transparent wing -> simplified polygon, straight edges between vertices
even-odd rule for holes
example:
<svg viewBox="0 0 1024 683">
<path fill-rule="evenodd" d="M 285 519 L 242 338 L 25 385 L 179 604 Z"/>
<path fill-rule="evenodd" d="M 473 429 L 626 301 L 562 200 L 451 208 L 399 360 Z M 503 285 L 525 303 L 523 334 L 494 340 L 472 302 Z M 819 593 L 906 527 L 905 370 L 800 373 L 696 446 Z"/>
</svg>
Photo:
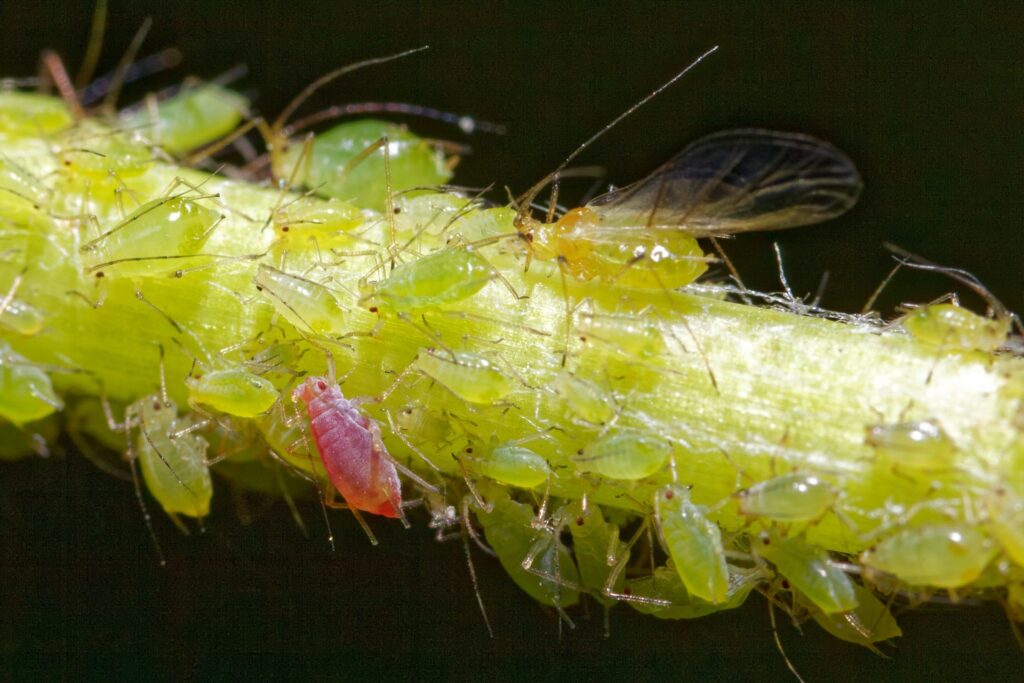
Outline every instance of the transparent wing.
<svg viewBox="0 0 1024 683">
<path fill-rule="evenodd" d="M 696 236 L 710 236 L 749 231 L 788 228 L 821 222 L 842 214 L 855 204 L 862 188 L 860 177 L 850 158 L 829 143 L 804 135 L 753 129 L 741 129 L 712 134 L 691 144 L 645 179 L 595 198 L 587 206 L 598 214 L 602 226 L 621 228 L 678 228 Z"/>
</svg>

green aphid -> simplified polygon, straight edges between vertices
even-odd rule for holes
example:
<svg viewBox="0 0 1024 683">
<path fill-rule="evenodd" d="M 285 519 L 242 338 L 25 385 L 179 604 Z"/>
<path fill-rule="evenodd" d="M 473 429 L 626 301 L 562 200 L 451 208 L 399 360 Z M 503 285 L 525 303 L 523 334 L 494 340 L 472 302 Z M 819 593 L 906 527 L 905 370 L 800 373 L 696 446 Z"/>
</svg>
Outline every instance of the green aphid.
<svg viewBox="0 0 1024 683">
<path fill-rule="evenodd" d="M 669 560 L 665 566 L 656 568 L 651 576 L 626 581 L 625 586 L 631 596 L 636 599 L 629 600 L 629 605 L 639 612 L 663 619 L 696 619 L 715 613 L 740 607 L 760 581 L 761 577 L 756 571 L 746 572 L 730 572 L 725 599 L 718 603 L 708 602 L 692 595 L 680 579 L 680 574 L 673 561 Z"/>
<path fill-rule="evenodd" d="M 812 609 L 812 618 L 824 629 L 837 638 L 866 647 L 877 654 L 882 654 L 874 644 L 901 636 L 902 632 L 887 606 L 874 595 L 871 590 L 854 583 L 853 588 L 858 605 L 853 609 L 845 612 L 827 613 L 816 608 Z"/>
<path fill-rule="evenodd" d="M 767 530 L 751 538 L 751 546 L 754 553 L 774 564 L 779 573 L 807 598 L 825 613 L 831 614 L 853 610 L 859 605 L 853 582 L 841 567 L 833 562 L 827 551 L 796 537 L 786 537 L 773 530 Z"/>
<path fill-rule="evenodd" d="M 1005 344 L 1009 335 L 1011 322 L 1009 317 L 989 318 L 978 315 L 956 304 L 947 303 L 918 307 L 903 320 L 903 327 L 914 337 L 921 341 L 949 351 L 977 351 L 992 353 Z"/>
<path fill-rule="evenodd" d="M 626 576 L 620 571 L 612 585 L 608 585 L 609 577 L 615 566 L 628 561 L 629 548 L 620 540 L 620 527 L 606 521 L 599 506 L 592 504 L 586 505 L 580 500 L 563 507 L 562 515 L 573 539 L 573 552 L 580 575 L 581 583 L 601 605 L 609 606 L 615 603 L 615 599 L 605 595 L 606 590 L 621 595 Z"/>
<path fill-rule="evenodd" d="M 260 264 L 254 280 L 257 290 L 270 300 L 279 315 L 293 325 L 302 330 L 324 335 L 337 334 L 343 331 L 345 323 L 344 311 L 331 291 L 325 286 L 306 278 L 284 272 L 265 264 Z"/>
<path fill-rule="evenodd" d="M 917 472 L 925 473 L 946 470 L 951 466 L 956 452 L 956 446 L 937 422 L 930 420 L 874 425 L 867 428 L 865 443 L 874 448 L 878 456 L 901 471 L 910 473 Z"/>
<path fill-rule="evenodd" d="M 615 413 L 615 407 L 609 395 L 594 383 L 580 378 L 566 370 L 562 370 L 555 378 L 552 387 L 563 400 L 571 412 L 582 419 L 592 424 L 601 425 L 611 420 Z"/>
<path fill-rule="evenodd" d="M 289 204 L 276 212 L 273 217 L 273 229 L 278 239 L 277 250 L 299 251 L 328 250 L 332 249 L 349 250 L 365 249 L 367 245 L 360 243 L 358 235 L 353 234 L 354 229 L 365 224 L 366 220 L 362 210 L 347 202 L 334 199 L 326 201 L 316 198 L 304 198 Z"/>
<path fill-rule="evenodd" d="M 429 350 L 422 350 L 413 362 L 413 368 L 432 378 L 447 388 L 455 395 L 465 401 L 476 404 L 493 404 L 506 398 L 511 394 L 514 386 L 511 380 L 506 376 L 489 360 L 481 356 L 466 352 L 455 352 L 452 357 Z"/>
<path fill-rule="evenodd" d="M 279 392 L 271 382 L 242 368 L 233 368 L 193 374 L 184 381 L 188 388 L 190 401 L 211 407 L 224 413 L 239 417 L 250 418 L 267 412 L 279 398 Z"/>
<path fill-rule="evenodd" d="M 139 135 L 124 131 L 115 130 L 91 121 L 84 121 L 77 126 L 63 139 L 61 171 L 65 176 L 77 181 L 102 181 L 133 178 L 142 174 L 153 165 L 155 157 L 150 148 Z"/>
<path fill-rule="evenodd" d="M 577 316 L 576 330 L 581 337 L 588 341 L 595 340 L 612 349 L 630 358 L 651 358 L 661 353 L 664 347 L 663 334 L 656 324 L 648 320 L 643 316 L 613 315 L 582 313 Z"/>
<path fill-rule="evenodd" d="M 569 550 L 554 536 L 547 531 L 534 529 L 535 512 L 532 506 L 512 501 L 504 490 L 494 489 L 488 496 L 492 511 L 477 509 L 476 516 L 484 530 L 485 538 L 514 582 L 532 597 L 543 604 L 561 607 L 567 607 L 577 604 L 579 593 L 565 584 L 579 585 L 579 575 Z M 533 553 L 532 571 L 523 568 L 523 560 Z"/>
<path fill-rule="evenodd" d="M 361 207 L 382 211 L 385 207 L 388 188 L 385 174 L 383 146 L 369 153 L 367 157 L 356 162 L 357 157 L 386 137 L 391 191 L 398 193 L 415 188 L 424 188 L 445 184 L 452 176 L 451 170 L 447 167 L 443 153 L 402 126 L 380 120 L 364 119 L 340 124 L 315 137 L 310 154 L 305 154 L 302 144 L 289 147 L 282 164 L 274 170 L 275 176 L 281 178 L 295 178 L 295 183 L 310 188 L 318 195 L 350 201 Z"/>
<path fill-rule="evenodd" d="M 674 563 L 680 578 L 690 594 L 706 602 L 717 604 L 725 603 L 729 596 L 729 571 L 725 556 L 721 532 L 717 525 L 706 517 L 706 509 L 693 503 L 686 488 L 676 485 L 669 485 L 659 490 L 655 497 L 655 518 L 663 544 Z"/>
<path fill-rule="evenodd" d="M 244 96 L 215 84 L 210 83 L 184 88 L 176 94 L 156 103 L 155 107 L 143 106 L 121 119 L 125 129 L 140 133 L 167 152 L 177 154 L 198 148 L 218 140 L 234 130 L 248 110 L 248 101 Z"/>
<path fill-rule="evenodd" d="M 27 359 L 12 351 L 6 344 L 0 343 L 0 417 L 5 419 L 19 426 L 42 419 L 63 408 L 63 402 L 55 392 L 49 375 L 41 368 L 31 364 Z"/>
<path fill-rule="evenodd" d="M 978 578 L 998 552 L 998 546 L 979 529 L 963 524 L 938 524 L 918 527 L 908 527 L 885 539 L 861 555 L 861 563 L 868 569 L 892 575 L 911 586 L 946 588 L 956 588 L 969 584 Z"/>
<path fill-rule="evenodd" d="M 574 460 L 581 470 L 598 474 L 611 479 L 633 481 L 646 478 L 662 470 L 672 453 L 672 445 L 661 438 L 633 429 L 624 429 L 600 438 L 585 448 Z"/>
<path fill-rule="evenodd" d="M 50 136 L 66 129 L 72 125 L 73 118 L 69 109 L 62 99 L 52 96 L 14 91 L 0 92 L 0 135 L 10 138 Z"/>
<path fill-rule="evenodd" d="M 812 522 L 821 519 L 832 507 L 839 493 L 835 489 L 817 477 L 798 473 L 789 473 L 753 485 L 737 493 L 736 496 L 740 513 L 747 517 L 754 517 L 784 523 Z"/>
<path fill-rule="evenodd" d="M 221 219 L 220 214 L 192 199 L 180 195 L 151 201 L 141 206 L 108 231 L 83 246 L 81 250 L 89 263 L 91 272 L 131 276 L 142 276 L 173 272 L 182 266 L 182 257 L 197 255 L 209 238 L 212 231 Z"/>
<path fill-rule="evenodd" d="M 178 419 L 175 405 L 171 402 L 164 403 L 157 395 L 140 400 L 135 404 L 134 413 L 138 419 L 138 436 L 135 443 L 135 454 L 141 467 L 143 478 L 148 489 L 168 514 L 181 514 L 196 518 L 204 517 L 208 514 L 213 492 L 210 472 L 206 459 L 207 441 L 193 433 L 176 434 L 189 426 L 186 422 Z"/>
<path fill-rule="evenodd" d="M 398 265 L 385 280 L 370 287 L 367 295 L 383 304 L 387 309 L 399 312 L 416 312 L 438 308 L 467 299 L 475 294 L 496 277 L 495 269 L 473 249 L 468 247 L 453 247 L 441 249 L 415 260 Z"/>
<path fill-rule="evenodd" d="M 504 443 L 495 447 L 485 456 L 472 462 L 474 469 L 481 474 L 495 481 L 512 486 L 531 489 L 541 485 L 548 481 L 551 475 L 551 469 L 544 458 L 526 447 L 513 443 Z"/>
<path fill-rule="evenodd" d="M 43 329 L 45 321 L 43 314 L 36 308 L 18 299 L 11 299 L 5 307 L 0 308 L 0 328 L 6 328 L 24 336 L 32 336 L 39 333 Z"/>
<path fill-rule="evenodd" d="M 1002 487 L 987 498 L 987 508 L 989 516 L 987 527 L 991 534 L 1002 546 L 1004 551 L 1011 560 L 1021 567 L 1024 567 L 1024 498 L 1016 495 Z"/>
</svg>

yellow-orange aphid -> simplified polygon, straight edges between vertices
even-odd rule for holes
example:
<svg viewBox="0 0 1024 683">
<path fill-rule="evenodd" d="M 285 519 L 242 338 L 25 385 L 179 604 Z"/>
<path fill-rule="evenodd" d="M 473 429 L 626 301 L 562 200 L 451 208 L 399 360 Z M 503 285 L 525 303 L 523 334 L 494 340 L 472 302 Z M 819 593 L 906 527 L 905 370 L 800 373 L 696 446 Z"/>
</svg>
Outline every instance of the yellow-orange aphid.
<svg viewBox="0 0 1024 683">
<path fill-rule="evenodd" d="M 966 524 L 938 524 L 918 527 L 907 527 L 861 554 L 861 563 L 866 569 L 892 575 L 911 586 L 945 588 L 956 588 L 969 584 L 979 577 L 998 551 L 997 545 L 980 530 Z"/>
<path fill-rule="evenodd" d="M 817 223 L 836 217 L 851 208 L 861 192 L 861 180 L 851 160 L 830 144 L 805 135 L 750 129 L 718 132 L 696 141 L 644 179 L 623 188 L 613 190 L 568 213 L 552 225 L 535 221 L 522 210 L 515 223 L 532 256 L 541 260 L 557 260 L 564 270 L 579 280 L 602 279 L 627 287 L 675 289 L 695 281 L 707 268 L 707 260 L 696 238 L 720 236 L 749 231 L 789 228 Z M 526 195 L 531 201 L 543 183 Z"/>
</svg>

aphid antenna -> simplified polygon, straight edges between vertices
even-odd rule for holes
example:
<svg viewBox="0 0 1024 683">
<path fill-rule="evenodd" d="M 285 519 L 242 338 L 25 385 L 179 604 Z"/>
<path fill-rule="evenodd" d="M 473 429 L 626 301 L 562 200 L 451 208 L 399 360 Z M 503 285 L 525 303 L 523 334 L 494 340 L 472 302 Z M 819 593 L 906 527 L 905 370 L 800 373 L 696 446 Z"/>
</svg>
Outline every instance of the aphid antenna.
<svg viewBox="0 0 1024 683">
<path fill-rule="evenodd" d="M 130 471 L 136 498 L 143 516 L 144 522 L 148 531 L 156 553 L 160 566 L 165 567 L 167 562 L 154 528 L 151 516 L 146 505 L 142 492 L 137 469 L 136 464 L 137 457 L 134 453 L 129 438 L 125 457 L 129 464 Z"/>
<path fill-rule="evenodd" d="M 768 606 L 770 621 L 774 642 L 786 665 L 790 671 L 800 683 L 804 683 L 804 679 L 799 674 L 793 663 L 787 655 L 785 651 L 778 631 L 775 614 L 775 603 L 768 599 Z"/>
<path fill-rule="evenodd" d="M 904 266 L 918 270 L 943 274 L 966 286 L 984 300 L 989 307 L 988 314 L 998 319 L 1003 320 L 1012 317 L 1006 306 L 987 288 L 980 281 L 977 277 L 965 270 L 936 264 L 932 262 L 889 242 L 885 242 L 884 246 L 893 253 Z"/>
<path fill-rule="evenodd" d="M 471 551 L 469 540 L 471 534 L 476 538 L 468 519 L 468 510 L 463 516 L 460 530 L 460 534 L 471 582 L 479 609 L 489 636 L 493 640 L 494 634 L 483 600 L 474 564 L 472 560 Z"/>
<path fill-rule="evenodd" d="M 686 67 L 670 79 L 623 112 L 612 121 L 593 135 L 569 155 L 560 166 L 543 178 L 519 198 L 516 202 L 520 207 L 529 207 L 535 197 L 547 185 L 553 182 L 557 183 L 559 176 L 572 161 L 597 140 L 623 120 L 631 115 L 680 79 L 717 50 L 719 46 L 714 46 L 695 59 Z M 516 218 L 516 226 L 520 228 L 527 215 L 521 211 Z"/>
<path fill-rule="evenodd" d="M 421 105 L 398 102 L 362 102 L 332 106 L 304 117 L 281 129 L 280 134 L 288 138 L 295 133 L 322 122 L 342 117 L 381 113 L 405 115 L 431 119 L 456 126 L 464 133 L 468 135 L 478 131 L 503 136 L 507 131 L 505 126 L 467 115 L 456 114 Z"/>
</svg>

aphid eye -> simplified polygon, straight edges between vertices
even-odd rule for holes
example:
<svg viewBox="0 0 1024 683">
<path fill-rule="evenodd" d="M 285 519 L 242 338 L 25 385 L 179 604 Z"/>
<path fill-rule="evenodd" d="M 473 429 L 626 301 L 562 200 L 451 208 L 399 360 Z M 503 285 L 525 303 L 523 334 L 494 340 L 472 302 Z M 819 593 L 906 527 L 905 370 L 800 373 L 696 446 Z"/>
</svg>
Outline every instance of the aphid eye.
<svg viewBox="0 0 1024 683">
<path fill-rule="evenodd" d="M 318 381 L 317 382 L 317 387 L 320 391 L 324 391 L 328 388 L 325 382 L 321 380 L 320 380 Z"/>
<path fill-rule="evenodd" d="M 258 285 L 256 287 L 257 291 L 263 292 L 263 287 Z"/>
<path fill-rule="evenodd" d="M 155 400 L 152 407 L 154 411 L 158 411 L 161 410 L 162 406 L 160 402 Z"/>
<path fill-rule="evenodd" d="M 627 586 L 626 585 L 623 589 L 622 593 L 628 596 L 628 595 L 632 595 L 632 592 L 631 587 Z"/>
<path fill-rule="evenodd" d="M 281 231 L 284 232 L 289 232 L 290 228 L 286 225 L 281 227 Z"/>
<path fill-rule="evenodd" d="M 376 306 L 372 306 L 367 310 L 372 313 L 377 313 L 378 311 L 378 307 Z"/>
<path fill-rule="evenodd" d="M 176 270 L 174 274 L 176 278 L 181 278 L 185 275 L 183 271 L 179 269 L 180 270 Z"/>
<path fill-rule="evenodd" d="M 465 448 L 465 453 L 470 454 L 474 453 L 473 452 L 473 448 L 472 447 L 469 447 Z"/>
<path fill-rule="evenodd" d="M 665 498 L 670 500 L 674 498 L 674 493 L 672 490 L 668 490 L 666 491 L 665 492 Z"/>
<path fill-rule="evenodd" d="M 400 207 L 396 207 L 393 209 L 393 213 L 396 215 L 401 213 L 401 209 Z"/>
<path fill-rule="evenodd" d="M 576 518 L 576 522 L 577 526 L 584 526 L 585 522 L 584 518 L 582 516 Z"/>
<path fill-rule="evenodd" d="M 577 455 L 581 456 L 584 454 L 584 450 L 585 449 L 581 448 L 576 451 Z"/>
<path fill-rule="evenodd" d="M 781 587 L 785 590 L 789 590 L 790 588 L 790 584 L 788 580 L 783 579 L 781 583 Z"/>
<path fill-rule="evenodd" d="M 97 271 L 96 275 L 94 275 L 98 278 L 103 278 L 104 276 L 104 272 L 102 271 Z"/>
</svg>

